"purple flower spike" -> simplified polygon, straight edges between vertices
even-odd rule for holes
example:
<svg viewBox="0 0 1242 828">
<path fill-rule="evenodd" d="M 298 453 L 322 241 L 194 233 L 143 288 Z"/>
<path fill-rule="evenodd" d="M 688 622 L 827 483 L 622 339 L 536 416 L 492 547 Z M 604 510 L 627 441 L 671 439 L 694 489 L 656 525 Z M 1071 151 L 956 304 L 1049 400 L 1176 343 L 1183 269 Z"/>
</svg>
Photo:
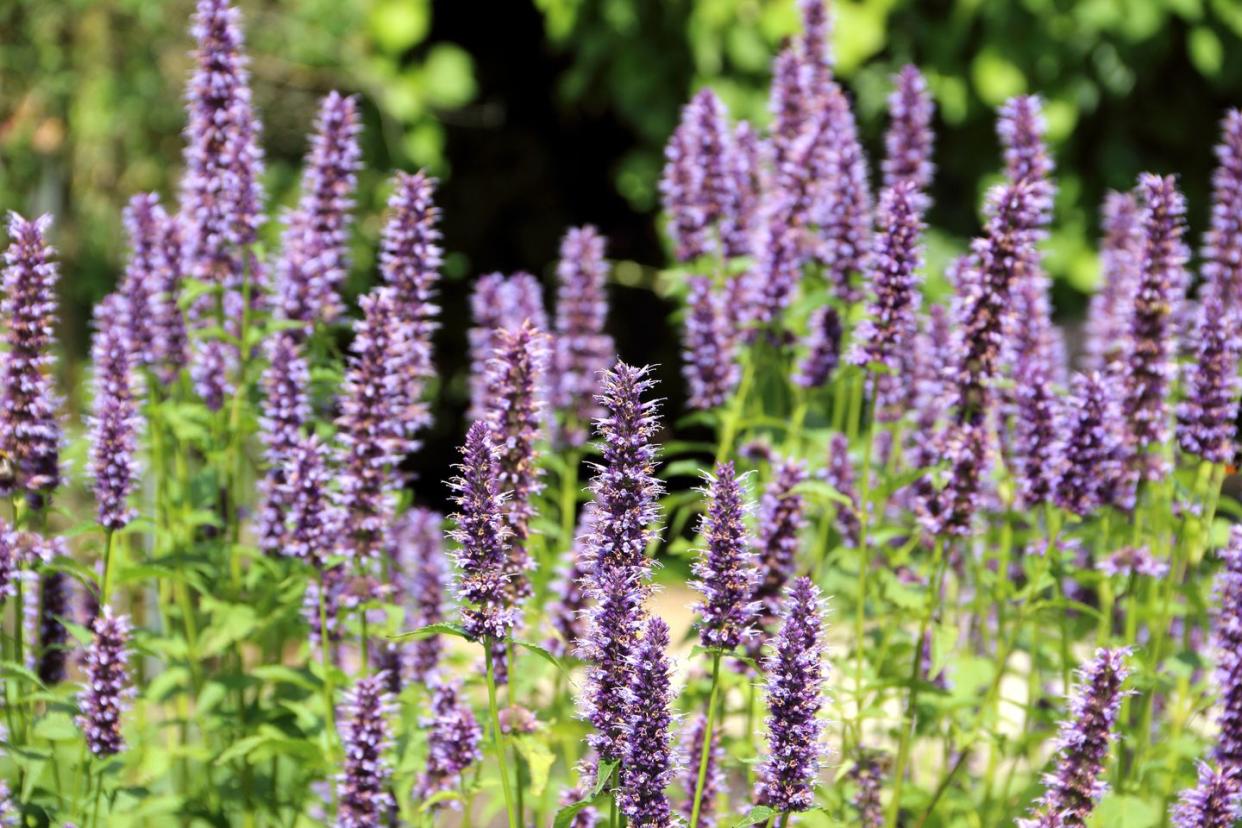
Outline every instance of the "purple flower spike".
<svg viewBox="0 0 1242 828">
<path fill-rule="evenodd" d="M 1121 450 L 1120 413 L 1102 378 L 1097 374 L 1077 374 L 1072 380 L 1070 397 L 1061 410 L 1063 443 L 1059 449 L 1060 463 L 1054 498 L 1057 505 L 1080 516 L 1088 515 L 1108 500 L 1110 483 L 1122 472 L 1118 460 Z"/>
<path fill-rule="evenodd" d="M 553 586 L 553 592 L 557 597 L 549 612 L 550 621 L 556 634 L 547 639 L 544 647 L 558 657 L 562 657 L 574 651 L 587 632 L 588 618 L 589 585 L 593 561 L 591 550 L 594 527 L 594 505 L 589 502 L 580 515 L 573 545 L 563 574 Z"/>
<path fill-rule="evenodd" d="M 259 141 L 259 125 L 253 110 L 239 11 L 226 0 L 198 0 L 191 31 L 197 43 L 195 58 L 196 68 L 187 92 L 188 118 L 184 155 L 185 171 L 181 186 L 181 203 L 186 225 L 187 258 L 193 278 L 230 289 L 239 287 L 248 268 L 253 284 L 261 284 L 254 255 L 242 250 L 255 243 L 262 220 L 262 193 L 263 156 Z"/>
<path fill-rule="evenodd" d="M 58 571 L 46 571 L 40 580 L 39 615 L 39 658 L 37 671 L 41 681 L 49 686 L 65 681 L 69 639 L 69 634 L 61 619 L 72 617 L 72 591 L 70 578 L 66 573 Z"/>
<path fill-rule="evenodd" d="M 268 367 L 263 375 L 264 400 L 259 429 L 268 468 L 260 487 L 262 496 L 257 532 L 260 549 L 269 554 L 279 554 L 283 543 L 286 513 L 290 502 L 285 498 L 286 470 L 300 438 L 301 429 L 310 417 L 309 389 L 310 381 L 309 367 L 301 354 L 297 336 L 288 330 L 275 334 L 267 343 Z"/>
<path fill-rule="evenodd" d="M 768 147 L 753 127 L 747 122 L 741 121 L 735 127 L 733 137 L 734 146 L 733 163 L 738 201 L 737 216 L 726 225 L 724 241 L 726 256 L 739 256 L 748 255 L 753 251 L 754 235 L 759 222 L 768 151 Z"/>
<path fill-rule="evenodd" d="M 133 350 L 135 365 L 150 366 L 156 363 L 158 351 L 157 347 L 160 295 L 165 289 L 166 272 L 170 265 L 166 260 L 163 236 L 168 218 L 159 203 L 158 194 L 137 194 L 131 198 L 122 215 L 129 239 L 130 253 L 119 291 L 130 310 L 128 339 Z"/>
<path fill-rule="evenodd" d="M 399 389 L 398 406 L 404 409 L 400 416 L 409 436 L 429 424 L 430 416 L 421 398 L 423 389 L 435 374 L 432 356 L 432 338 L 439 325 L 440 308 L 436 303 L 436 293 L 443 256 L 438 228 L 440 213 L 433 200 L 436 181 L 421 171 L 415 174 L 397 173 L 393 192 L 388 202 L 388 217 L 381 235 L 380 269 L 385 283 L 393 289 L 397 320 L 406 333 L 399 367 L 403 380 Z"/>
<path fill-rule="evenodd" d="M 698 775 L 706 731 L 707 716 L 700 713 L 690 725 L 683 729 L 680 769 L 680 785 L 686 796 L 680 808 L 683 817 L 688 821 L 692 815 L 694 794 L 698 783 Z M 725 757 L 720 741 L 720 728 L 713 728 L 710 746 L 707 753 L 707 765 L 703 783 L 698 821 L 699 828 L 717 828 L 716 800 L 723 791 L 726 783 L 723 765 Z"/>
<path fill-rule="evenodd" d="M 1186 366 L 1185 398 L 1177 409 L 1177 440 L 1183 451 L 1220 465 L 1233 459 L 1235 423 L 1238 411 L 1237 380 L 1240 343 L 1236 331 L 1236 314 L 1228 312 L 1222 299 L 1212 285 L 1207 285 L 1208 292 L 1200 306 L 1197 335 L 1196 358 Z"/>
<path fill-rule="evenodd" d="M 542 287 L 538 279 L 527 273 L 515 273 L 508 277 L 497 272 L 478 278 L 471 298 L 473 326 L 468 332 L 471 361 L 471 405 L 467 415 L 469 419 L 486 419 L 489 406 L 488 370 L 497 350 L 499 332 L 503 330 L 516 330 L 528 321 L 538 331 L 548 331 L 548 320 L 543 304 Z"/>
<path fill-rule="evenodd" d="M 443 520 L 440 514 L 424 509 L 413 509 L 400 520 L 396 533 L 399 565 L 407 607 L 407 624 L 411 630 L 443 621 L 449 574 L 441 537 Z M 431 636 L 414 642 L 411 646 L 408 659 L 411 677 L 416 681 L 427 683 L 436 671 L 443 648 L 443 643 L 439 636 Z"/>
<path fill-rule="evenodd" d="M 1097 569 L 1107 575 L 1129 577 L 1140 575 L 1155 578 L 1163 578 L 1168 574 L 1169 568 L 1167 563 L 1155 559 L 1146 546 L 1131 546 L 1118 549 L 1097 564 Z"/>
<path fill-rule="evenodd" d="M 848 500 L 850 505 L 836 503 L 835 525 L 847 545 L 856 546 L 859 541 L 861 526 L 858 512 L 860 507 L 855 481 L 855 472 L 849 456 L 849 447 L 847 437 L 839 432 L 833 432 L 829 442 L 827 463 L 821 475 L 822 479 Z"/>
<path fill-rule="evenodd" d="M 1144 174 L 1139 178 L 1144 204 L 1142 223 L 1143 238 L 1134 307 L 1130 322 L 1131 351 L 1127 367 L 1123 408 L 1130 420 L 1131 438 L 1135 451 L 1141 454 L 1151 447 L 1163 444 L 1168 436 L 1168 389 L 1174 371 L 1175 325 L 1187 281 L 1185 266 L 1187 252 L 1183 241 L 1185 204 L 1173 177 Z M 1160 476 L 1164 464 L 1152 458 L 1153 462 L 1137 464 L 1148 480 Z"/>
<path fill-rule="evenodd" d="M 280 311 L 286 319 L 304 323 L 308 330 L 317 322 L 331 323 L 338 319 L 343 309 L 339 292 L 349 270 L 348 251 L 350 214 L 354 206 L 353 194 L 356 188 L 356 172 L 361 166 L 361 152 L 357 141 L 361 127 L 356 99 L 333 91 L 321 103 L 314 135 L 304 162 L 300 198 L 297 208 L 286 216 L 281 255 L 276 267 L 276 293 Z"/>
<path fill-rule="evenodd" d="M 1029 186 L 1033 214 L 1032 228 L 1043 227 L 1050 221 L 1053 203 L 1054 189 L 1051 179 L 1053 164 L 1045 145 L 1046 122 L 1043 115 L 1041 99 L 1036 96 L 1020 96 L 1009 99 L 1001 108 L 997 123 L 997 131 L 1004 148 L 1005 171 L 1010 183 L 1026 182 Z"/>
<path fill-rule="evenodd" d="M 159 224 L 159 239 L 164 267 L 161 271 L 151 311 L 155 327 L 154 348 L 158 375 L 165 384 L 171 383 L 190 360 L 190 345 L 187 332 L 185 315 L 180 306 L 181 284 L 186 270 L 185 247 L 185 223 L 179 215 L 166 215 L 159 207 L 155 211 Z"/>
<path fill-rule="evenodd" d="M 670 140 L 665 152 L 666 163 L 660 184 L 665 210 L 670 220 L 669 230 L 675 244 L 677 261 L 686 262 L 708 254 L 727 255 L 717 242 L 716 235 L 731 240 L 741 211 L 736 177 L 731 173 L 734 166 L 732 138 L 724 105 L 712 90 L 705 87 L 682 110 L 680 123 Z"/>
<path fill-rule="evenodd" d="M 55 392 L 50 371 L 52 366 L 51 339 L 56 324 L 58 268 L 54 260 L 55 252 L 45 240 L 52 218 L 46 215 L 30 222 L 11 212 L 8 225 L 10 244 L 4 255 L 3 294 L 0 305 L 7 349 L 0 363 L 0 447 L 13 462 L 17 489 L 33 494 L 51 492 L 61 483 L 60 450 L 63 434 L 56 415 L 61 403 Z"/>
<path fill-rule="evenodd" d="M 780 813 L 806 811 L 814 806 L 814 789 L 826 748 L 822 739 L 822 723 L 819 716 L 823 703 L 824 666 L 823 661 L 824 635 L 820 591 L 808 577 L 801 577 L 793 582 L 786 597 L 782 627 L 772 643 L 772 651 L 766 662 L 768 715 L 767 722 L 769 751 L 759 768 L 755 801 Z"/>
<path fill-rule="evenodd" d="M 594 788 L 598 773 L 598 758 L 593 754 L 588 753 L 586 757 L 579 762 L 577 768 L 577 782 L 574 786 L 565 788 L 559 798 L 559 805 L 564 806 L 571 805 L 589 796 Z M 598 810 L 594 807 L 585 807 L 574 816 L 566 828 L 596 828 L 599 822 Z"/>
<path fill-rule="evenodd" d="M 824 267 L 826 277 L 841 301 L 848 303 L 858 300 L 858 289 L 853 283 L 855 275 L 866 272 L 872 216 L 872 197 L 868 180 L 868 162 L 860 141 L 854 116 L 845 92 L 835 83 L 830 83 L 821 91 L 815 90 L 814 94 L 821 95 L 829 129 L 822 137 L 826 140 L 816 150 L 824 156 L 822 162 L 826 177 L 819 182 L 817 197 L 812 209 L 812 220 L 819 228 L 818 259 Z"/>
<path fill-rule="evenodd" d="M 214 340 L 198 340 L 192 346 L 192 353 L 190 361 L 190 374 L 196 391 L 206 407 L 213 412 L 221 409 L 226 401 L 234 392 L 234 387 L 230 378 L 236 375 L 238 366 L 238 352 L 228 342 Z"/>
<path fill-rule="evenodd" d="M 1129 672 L 1126 664 L 1130 650 L 1122 648 L 1112 650 L 1102 649 L 1078 672 L 1079 680 L 1070 701 L 1069 717 L 1062 722 L 1058 739 L 1058 758 L 1056 772 L 1044 776 L 1045 790 L 1030 818 L 1018 820 L 1019 828 L 1043 828 L 1054 825 L 1064 828 L 1083 828 L 1096 803 L 1108 789 L 1103 777 L 1104 766 L 1115 736 L 1113 731 L 1124 692 L 1122 686 Z"/>
<path fill-rule="evenodd" d="M 601 411 L 595 399 L 599 391 L 599 377 L 615 360 L 615 343 L 605 331 L 608 308 L 605 286 L 608 270 L 604 257 L 605 241 L 592 226 L 569 229 L 561 243 L 557 274 L 553 403 L 566 422 L 560 438 L 572 446 L 580 446 L 587 438 L 586 427 Z"/>
<path fill-rule="evenodd" d="M 735 358 L 732 327 L 730 323 L 727 294 L 714 290 L 710 278 L 694 275 L 688 281 L 688 294 L 683 336 L 683 371 L 689 390 L 688 406 L 702 411 L 722 406 L 736 389 L 740 376 Z"/>
<path fill-rule="evenodd" d="M 1054 333 L 1050 319 L 1047 279 L 1039 268 L 1037 259 L 1033 258 L 1028 271 L 1024 273 L 1017 287 L 1011 337 L 1013 389 L 1011 393 L 1014 410 L 1013 456 L 1021 502 L 1029 508 L 1044 504 L 1051 496 L 1056 484 L 1054 471 L 1057 466 L 1056 417 L 1057 398 L 1053 386 L 1057 372 Z"/>
<path fill-rule="evenodd" d="M 850 360 L 859 366 L 873 363 L 886 366 L 893 373 L 900 371 L 902 358 L 915 331 L 915 314 L 919 285 L 917 272 L 921 266 L 920 241 L 922 226 L 917 207 L 917 192 L 909 182 L 903 182 L 882 193 L 876 216 L 877 230 L 869 264 L 873 295 L 868 310 L 868 317 L 859 327 Z"/>
<path fill-rule="evenodd" d="M 809 322 L 809 331 L 807 339 L 807 348 L 793 381 L 804 388 L 817 388 L 825 386 L 831 378 L 839 363 L 841 340 L 843 333 L 840 317 L 836 309 L 830 305 L 823 305 L 815 310 Z"/>
<path fill-rule="evenodd" d="M 454 557 L 459 570 L 456 592 L 462 604 L 461 611 L 464 628 L 473 639 L 504 640 L 518 619 L 507 596 L 507 545 L 511 532 L 506 519 L 506 507 L 501 493 L 496 453 L 487 424 L 476 420 L 467 433 L 459 475 L 451 484 L 459 510 L 454 517 L 455 527 L 449 536 L 460 546 Z"/>
<path fill-rule="evenodd" d="M 438 792 L 454 790 L 460 787 L 462 773 L 481 758 L 482 729 L 470 707 L 462 701 L 460 684 L 456 682 L 437 682 L 432 691 L 431 707 L 434 717 L 423 720 L 421 725 L 429 730 L 427 765 L 415 788 L 415 797 L 424 800 Z M 448 807 L 457 810 L 462 806 L 455 800 L 447 800 Z"/>
<path fill-rule="evenodd" d="M 1232 828 L 1241 815 L 1239 807 L 1242 793 L 1239 789 L 1236 772 L 1216 769 L 1202 761 L 1198 766 L 1198 781 L 1196 787 L 1184 790 L 1171 813 L 1174 828 Z"/>
<path fill-rule="evenodd" d="M 542 436 L 547 351 L 545 335 L 526 319 L 516 328 L 497 331 L 494 355 L 488 367 L 488 390 L 487 421 L 492 431 L 492 441 L 497 448 L 501 490 L 507 498 L 508 523 L 511 530 L 509 586 L 518 597 L 526 597 L 530 592 L 526 572 L 533 567 L 525 548 L 530 534 L 530 523 L 535 515 L 533 500 L 543 488 L 536 447 Z"/>
<path fill-rule="evenodd" d="M 925 529 L 933 535 L 963 536 L 971 533 L 974 517 L 980 505 L 982 481 L 989 461 L 987 425 L 967 423 L 949 423 L 946 431 L 939 436 L 940 458 L 948 464 L 947 479 L 941 490 L 924 494 L 917 504 L 920 520 Z"/>
<path fill-rule="evenodd" d="M 761 498 L 758 513 L 758 537 L 757 544 L 759 576 L 756 581 L 753 599 L 758 605 L 760 637 L 765 640 L 775 629 L 786 586 L 796 573 L 799 536 L 806 525 L 804 497 L 796 490 L 807 478 L 807 468 L 800 460 L 774 458 L 772 477 Z"/>
<path fill-rule="evenodd" d="M 343 388 L 343 398 L 337 424 L 344 449 L 344 466 L 341 481 L 341 502 L 346 514 L 346 540 L 348 552 L 358 558 L 374 557 L 384 548 L 392 507 L 389 491 L 392 468 L 399 462 L 408 446 L 398 412 L 402 379 L 400 367 L 405 339 L 396 317 L 395 295 L 391 288 L 380 287 L 360 299 L 364 317 L 355 323 L 355 337 Z"/>
<path fill-rule="evenodd" d="M 1231 531 L 1229 542 L 1220 554 L 1225 566 L 1217 577 L 1215 588 L 1217 611 L 1212 624 L 1212 648 L 1217 654 L 1215 678 L 1219 700 L 1219 734 L 1213 757 L 1222 767 L 1234 769 L 1242 768 L 1242 624 L 1238 623 L 1242 615 L 1242 527 L 1235 526 Z"/>
<path fill-rule="evenodd" d="M 123 298 L 117 294 L 111 294 L 100 302 L 95 311 L 96 330 L 92 343 L 92 357 L 95 367 L 92 413 L 89 419 L 91 467 L 99 524 L 109 530 L 121 529 L 129 523 L 134 513 L 126 503 L 136 483 L 138 469 L 134 458 L 141 421 L 134 396 L 130 314 Z"/>
<path fill-rule="evenodd" d="M 882 165 L 884 188 L 892 188 L 902 181 L 911 182 L 915 196 L 915 207 L 920 212 L 926 211 L 930 200 L 926 194 L 931 184 L 935 169 L 932 159 L 934 139 L 932 124 L 935 108 L 924 78 L 915 65 L 905 65 L 895 76 L 895 88 L 888 98 L 889 127 L 885 137 L 886 156 Z"/>
<path fill-rule="evenodd" d="M 388 718 L 396 709 L 384 687 L 385 676 L 381 674 L 360 679 L 349 693 L 341 734 L 345 757 L 342 771 L 337 778 L 339 805 L 336 828 L 378 828 L 396 803 L 389 789 L 391 769 L 384 755 L 392 746 Z"/>
<path fill-rule="evenodd" d="M 814 94 L 831 80 L 832 55 L 831 50 L 831 17 L 825 0 L 799 0 L 799 6 L 803 27 L 803 32 L 799 42 L 800 52 L 807 76 L 804 81 L 810 94 Z"/>
<path fill-rule="evenodd" d="M 870 751 L 861 757 L 849 774 L 856 784 L 856 789 L 851 802 L 857 811 L 861 828 L 884 828 L 885 818 L 881 797 L 881 793 L 885 772 L 885 762 L 882 755 Z"/>
<path fill-rule="evenodd" d="M 1090 370 L 1116 372 L 1125 358 L 1126 342 L 1129 332 L 1129 314 L 1134 302 L 1133 292 L 1136 286 L 1141 238 L 1139 231 L 1139 205 L 1131 193 L 1108 192 L 1102 210 L 1103 237 L 1100 251 L 1101 285 L 1097 293 L 1092 296 L 1088 309 L 1085 354 L 1085 363 Z"/>
<path fill-rule="evenodd" d="M 664 488 L 654 474 L 658 447 L 651 441 L 659 425 L 657 401 L 642 398 L 654 386 L 649 367 L 635 368 L 619 361 L 614 368 L 604 374 L 600 402 L 607 413 L 597 421 L 597 431 L 602 440 L 601 452 L 602 462 L 594 465 L 596 473 L 590 486 L 596 504 L 594 550 L 597 577 L 614 569 L 647 569 L 646 548 L 657 532 L 653 526 L 659 514 L 658 499 Z"/>
<path fill-rule="evenodd" d="M 666 790 L 675 776 L 672 748 L 672 711 L 671 666 L 666 652 L 669 640 L 668 626 L 662 619 L 652 617 L 646 624 L 642 638 L 634 651 L 629 697 L 630 705 L 626 731 L 626 742 L 617 797 L 619 809 L 635 828 L 671 828 L 679 823 L 673 812 Z"/>
<path fill-rule="evenodd" d="M 130 623 L 127 616 L 114 616 L 111 607 L 104 606 L 94 623 L 92 641 L 85 655 L 86 680 L 78 698 L 80 714 L 75 720 L 85 735 L 88 748 L 95 757 L 105 757 L 124 751 L 125 743 L 120 731 L 121 718 L 134 692 L 127 671 L 128 647 L 130 632 Z"/>
<path fill-rule="evenodd" d="M 692 567 L 697 580 L 690 585 L 702 594 L 704 600 L 693 608 L 700 618 L 698 628 L 703 647 L 733 650 L 749 636 L 756 613 L 753 595 L 758 575 L 744 520 L 746 508 L 742 486 L 730 461 L 717 465 L 714 476 L 708 478 L 708 505 L 698 531 L 706 539 L 706 549 Z"/>
<path fill-rule="evenodd" d="M 328 557 L 341 552 L 344 515 L 334 503 L 329 486 L 332 477 L 328 449 L 315 434 L 297 439 L 284 459 L 286 471 L 281 477 L 281 489 L 277 498 L 284 506 L 280 521 L 272 526 L 279 530 L 280 544 L 277 550 L 286 555 L 303 560 L 319 571 L 325 567 Z"/>
<path fill-rule="evenodd" d="M 1216 149 L 1218 165 L 1213 178 L 1213 195 L 1211 221 L 1203 246 L 1203 275 L 1207 284 L 1215 286 L 1229 308 L 1235 308 L 1242 297 L 1242 191 L 1242 110 L 1235 109 L 1228 112 L 1223 120 L 1221 142 Z"/>
<path fill-rule="evenodd" d="M 772 120 L 770 130 L 774 167 L 778 171 L 784 168 L 792 153 L 806 118 L 807 103 L 803 90 L 800 61 L 796 51 L 791 46 L 781 51 L 773 61 L 769 103 Z"/>
<path fill-rule="evenodd" d="M 632 657 L 638 642 L 642 617 L 642 606 L 646 591 L 640 580 L 642 572 L 638 567 L 612 569 L 597 575 L 590 593 L 590 621 L 586 636 L 579 641 L 578 655 L 588 662 L 584 692 L 579 700 L 581 714 L 594 728 L 587 741 L 604 762 L 621 761 L 625 751 L 630 702 L 629 688 L 633 671 Z"/>
</svg>

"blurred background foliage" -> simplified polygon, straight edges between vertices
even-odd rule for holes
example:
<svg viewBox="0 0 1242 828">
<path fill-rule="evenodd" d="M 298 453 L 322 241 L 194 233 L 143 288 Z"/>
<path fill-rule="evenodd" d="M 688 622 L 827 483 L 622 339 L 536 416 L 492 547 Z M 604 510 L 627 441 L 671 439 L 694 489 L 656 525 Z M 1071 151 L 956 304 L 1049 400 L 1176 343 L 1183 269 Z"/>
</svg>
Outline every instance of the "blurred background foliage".
<svg viewBox="0 0 1242 828">
<path fill-rule="evenodd" d="M 367 123 L 355 261 L 355 288 L 368 281 L 388 169 L 426 165 L 441 175 L 450 286 L 446 292 L 447 337 L 464 336 L 465 276 L 494 269 L 549 273 L 559 235 L 568 223 L 596 222 L 612 240 L 619 321 L 666 314 L 668 304 L 647 290 L 665 257 L 656 219 L 656 186 L 664 141 L 693 88 L 712 83 L 737 115 L 764 122 L 771 55 L 799 24 L 790 0 L 240 0 L 253 61 L 255 97 L 263 119 L 274 213 L 296 196 L 297 171 L 318 97 L 333 87 L 362 95 Z M 932 264 L 934 270 L 975 231 L 981 194 L 999 167 L 992 112 L 1004 98 L 1026 90 L 1044 95 L 1059 172 L 1058 225 L 1047 251 L 1060 313 L 1074 315 L 1095 279 L 1096 208 L 1106 188 L 1127 188 L 1142 168 L 1181 173 L 1196 239 L 1204 224 L 1218 122 L 1225 108 L 1242 104 L 1242 8 L 1240 0 L 840 0 L 833 39 L 838 71 L 853 93 L 866 145 L 878 160 L 890 74 L 908 60 L 925 70 L 939 107 Z M 55 238 L 65 257 L 66 345 L 83 352 L 88 304 L 111 287 L 124 258 L 119 209 L 133 192 L 155 188 L 171 199 L 180 165 L 181 95 L 189 69 L 191 0 L 0 0 L 0 206 L 58 215 Z M 616 327 L 627 356 L 677 364 L 675 330 L 660 338 Z"/>
</svg>

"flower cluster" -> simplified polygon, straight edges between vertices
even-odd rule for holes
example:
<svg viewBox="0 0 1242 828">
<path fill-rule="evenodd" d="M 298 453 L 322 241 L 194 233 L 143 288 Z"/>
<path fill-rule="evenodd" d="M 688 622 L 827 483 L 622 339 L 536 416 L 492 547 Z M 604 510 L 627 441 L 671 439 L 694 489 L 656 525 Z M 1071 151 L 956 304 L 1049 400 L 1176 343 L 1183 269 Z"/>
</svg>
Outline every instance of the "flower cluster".
<svg viewBox="0 0 1242 828">
<path fill-rule="evenodd" d="M 605 288 L 607 266 L 604 257 L 605 241 L 591 225 L 568 230 L 561 243 L 557 274 L 556 315 L 555 321 L 553 402 L 570 423 L 561 437 L 575 447 L 586 440 L 586 427 L 601 412 L 595 398 L 599 391 L 599 378 L 615 359 L 615 343 L 604 330 L 609 308 Z"/>
<path fill-rule="evenodd" d="M 127 666 L 130 625 L 128 617 L 114 615 L 110 607 L 104 606 L 94 623 L 92 641 L 85 658 L 86 681 L 78 699 L 81 713 L 76 721 L 85 735 L 90 752 L 98 757 L 111 756 L 124 750 L 125 742 L 120 731 L 121 717 L 134 691 L 129 681 Z"/>
<path fill-rule="evenodd" d="M 694 609 L 699 616 L 699 638 L 704 647 L 732 650 L 742 643 L 751 631 L 756 609 L 753 596 L 758 574 L 744 520 L 746 509 L 742 484 L 737 477 L 733 463 L 718 464 L 714 476 L 709 478 L 707 509 L 699 531 L 706 540 L 706 548 L 692 569 L 697 579 L 692 585 L 704 598 Z"/>
<path fill-rule="evenodd" d="M 133 510 L 128 507 L 127 500 L 136 483 L 138 469 L 134 457 L 141 423 L 134 396 L 131 312 L 126 300 L 120 294 L 112 294 L 99 303 L 95 312 L 96 331 L 92 343 L 92 359 L 95 365 L 94 392 L 90 422 L 91 469 L 99 524 L 109 531 L 121 529 L 132 519 Z"/>
<path fill-rule="evenodd" d="M 391 769 L 384 755 L 392 745 L 388 720 L 395 707 L 384 687 L 385 677 L 380 675 L 359 679 L 350 692 L 343 720 L 341 738 L 344 748 L 345 760 L 337 781 L 339 805 L 336 828 L 376 828 L 396 804 L 388 786 Z"/>
</svg>

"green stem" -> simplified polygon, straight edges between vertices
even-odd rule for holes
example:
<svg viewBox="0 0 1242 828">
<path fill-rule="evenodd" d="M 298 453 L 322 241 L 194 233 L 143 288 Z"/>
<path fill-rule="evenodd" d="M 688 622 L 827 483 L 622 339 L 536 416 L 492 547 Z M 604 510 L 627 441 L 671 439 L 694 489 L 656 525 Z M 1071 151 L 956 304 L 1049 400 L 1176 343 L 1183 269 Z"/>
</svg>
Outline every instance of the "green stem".
<svg viewBox="0 0 1242 828">
<path fill-rule="evenodd" d="M 714 465 L 718 465 L 726 459 L 731 451 L 741 417 L 744 411 L 744 407 L 754 376 L 754 356 L 753 351 L 745 357 L 742 378 L 726 413 L 722 426 L 721 434 Z"/>
<path fill-rule="evenodd" d="M 100 606 L 107 606 L 110 593 L 112 555 L 114 543 L 114 531 L 110 528 L 104 529 L 104 565 L 101 584 L 100 601 Z"/>
<path fill-rule="evenodd" d="M 699 764 L 693 800 L 690 821 L 690 828 L 697 828 L 711 750 L 711 743 L 715 723 L 719 685 L 719 676 L 721 655 L 718 651 L 713 653 L 711 685 L 708 704 L 707 719 L 700 753 Z"/>
<path fill-rule="evenodd" d="M 493 639 L 485 638 L 482 643 L 484 647 L 489 708 L 494 749 L 497 759 L 508 820 L 509 828 L 519 828 L 519 821 L 514 805 L 502 733 L 500 727 L 492 649 Z"/>
</svg>

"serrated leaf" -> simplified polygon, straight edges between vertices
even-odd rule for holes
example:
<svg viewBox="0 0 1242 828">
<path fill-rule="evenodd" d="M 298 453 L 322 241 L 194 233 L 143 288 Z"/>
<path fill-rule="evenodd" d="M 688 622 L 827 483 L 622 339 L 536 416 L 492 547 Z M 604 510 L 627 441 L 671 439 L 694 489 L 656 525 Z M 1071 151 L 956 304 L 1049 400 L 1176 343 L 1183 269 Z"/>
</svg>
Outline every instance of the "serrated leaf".
<svg viewBox="0 0 1242 828">
<path fill-rule="evenodd" d="M 522 641 L 514 641 L 516 645 L 533 653 L 539 656 L 549 663 L 559 671 L 565 671 L 566 669 L 563 663 L 555 656 L 545 648 L 530 642 Z"/>
<path fill-rule="evenodd" d="M 744 828 L 748 826 L 766 822 L 778 813 L 771 808 L 766 806 L 754 806 L 742 819 L 733 824 L 733 828 Z"/>
<path fill-rule="evenodd" d="M 472 639 L 461 626 L 447 623 L 438 623 L 428 625 L 409 631 L 390 636 L 390 640 L 401 641 L 421 640 L 438 635 L 448 635 L 468 640 Z"/>
</svg>

